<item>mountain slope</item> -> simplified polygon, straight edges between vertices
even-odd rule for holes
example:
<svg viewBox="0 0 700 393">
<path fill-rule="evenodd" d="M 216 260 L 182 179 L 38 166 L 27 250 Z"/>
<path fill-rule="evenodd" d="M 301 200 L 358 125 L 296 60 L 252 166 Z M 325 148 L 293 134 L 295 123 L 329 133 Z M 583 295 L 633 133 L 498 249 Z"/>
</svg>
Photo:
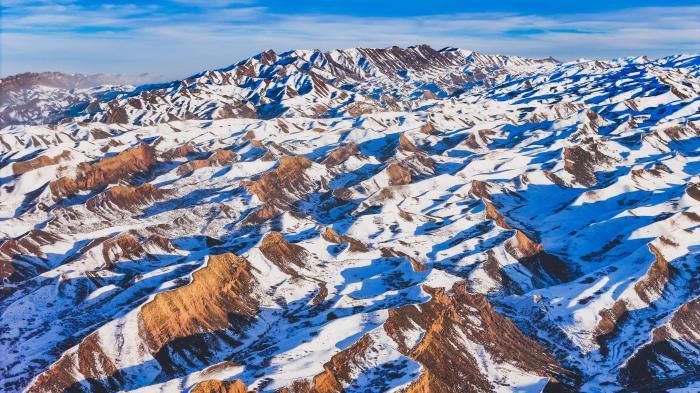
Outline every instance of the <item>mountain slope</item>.
<svg viewBox="0 0 700 393">
<path fill-rule="evenodd" d="M 697 382 L 697 334 L 700 256 L 700 57 L 688 55 L 564 63 L 422 47 L 263 53 L 232 66 L 164 85 L 144 86 L 114 97 L 105 97 L 53 125 L 15 125 L 0 130 L 0 314 L 0 368 L 3 391 L 161 391 L 362 392 L 366 391 L 457 392 L 566 390 L 594 392 L 641 388 L 682 388 Z"/>
</svg>

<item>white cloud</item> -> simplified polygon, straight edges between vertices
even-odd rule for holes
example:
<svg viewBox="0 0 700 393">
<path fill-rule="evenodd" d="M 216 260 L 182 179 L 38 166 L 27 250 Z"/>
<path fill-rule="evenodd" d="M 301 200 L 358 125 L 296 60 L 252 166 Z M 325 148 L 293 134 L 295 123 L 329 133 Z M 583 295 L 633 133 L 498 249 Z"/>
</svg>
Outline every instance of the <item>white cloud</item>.
<svg viewBox="0 0 700 393">
<path fill-rule="evenodd" d="M 4 20 L 1 61 L 3 75 L 30 70 L 53 70 L 77 72 L 158 73 L 174 78 L 185 76 L 207 68 L 222 67 L 269 48 L 279 51 L 300 48 L 330 49 L 357 46 L 383 46 L 426 43 L 436 46 L 457 46 L 489 53 L 499 53 L 541 57 L 550 55 L 565 60 L 580 57 L 604 58 L 643 54 L 657 56 L 674 53 L 700 51 L 700 7 L 638 8 L 604 13 L 545 16 L 504 13 L 474 13 L 401 18 L 324 15 L 282 15 L 240 0 L 183 1 L 192 4 L 209 4 L 194 13 L 172 13 L 155 6 L 148 7 L 133 5 L 83 7 L 70 2 L 28 6 L 21 4 L 7 6 Z"/>
</svg>

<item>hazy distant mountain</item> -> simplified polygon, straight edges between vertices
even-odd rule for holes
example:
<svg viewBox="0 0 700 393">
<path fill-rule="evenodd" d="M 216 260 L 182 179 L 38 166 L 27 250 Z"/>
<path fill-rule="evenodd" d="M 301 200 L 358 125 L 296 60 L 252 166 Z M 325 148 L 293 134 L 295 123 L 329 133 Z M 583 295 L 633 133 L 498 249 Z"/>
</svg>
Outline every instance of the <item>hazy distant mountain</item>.
<svg viewBox="0 0 700 393">
<path fill-rule="evenodd" d="M 96 74 L 95 75 L 68 74 L 56 72 L 43 72 L 39 73 L 23 73 L 0 79 L 0 128 L 13 124 L 34 124 L 51 123 L 70 115 L 86 106 L 92 101 L 104 98 L 115 92 L 130 91 L 134 89 L 130 84 L 139 84 L 153 82 L 155 77 L 145 74 L 137 76 Z"/>
</svg>

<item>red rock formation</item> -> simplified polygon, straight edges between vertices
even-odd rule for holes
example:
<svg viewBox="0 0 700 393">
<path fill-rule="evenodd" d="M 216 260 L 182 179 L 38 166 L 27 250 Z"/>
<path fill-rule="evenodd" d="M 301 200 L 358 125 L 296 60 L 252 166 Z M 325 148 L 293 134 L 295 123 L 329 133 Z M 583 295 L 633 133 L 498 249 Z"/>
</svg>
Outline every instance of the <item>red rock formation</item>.
<svg viewBox="0 0 700 393">
<path fill-rule="evenodd" d="M 10 239 L 6 240 L 0 244 L 0 280 L 8 279 L 11 281 L 20 280 L 30 276 L 38 270 L 43 270 L 41 266 L 28 267 L 23 264 L 12 263 L 15 258 L 20 257 L 25 261 L 33 256 L 40 260 L 45 256 L 41 250 L 41 246 L 52 244 L 61 239 L 58 235 L 42 230 L 34 229 L 16 239 Z"/>
<path fill-rule="evenodd" d="M 322 235 L 323 239 L 329 242 L 341 245 L 344 244 L 349 243 L 349 251 L 356 252 L 368 252 L 368 247 L 361 242 L 351 237 L 343 235 L 340 235 L 331 228 L 327 227 Z"/>
<path fill-rule="evenodd" d="M 412 141 L 407 137 L 403 134 L 399 137 L 399 147 L 404 150 L 408 152 L 415 152 L 413 153 L 420 151 Z"/>
<path fill-rule="evenodd" d="M 156 187 L 149 183 L 146 183 L 137 187 L 123 186 L 119 185 L 111 188 L 91 198 L 86 201 L 86 208 L 91 211 L 95 212 L 101 209 L 109 209 L 112 204 L 119 208 L 129 210 L 136 210 L 140 207 L 154 201 L 163 199 L 167 192 Z"/>
<path fill-rule="evenodd" d="M 54 157 L 44 156 L 43 155 L 29 160 L 16 162 L 12 164 L 13 175 L 20 175 L 35 169 L 41 168 L 46 166 L 53 165 L 70 158 L 70 151 L 65 151 L 59 155 Z"/>
<path fill-rule="evenodd" d="M 289 194 L 296 192 L 300 194 L 305 194 L 313 190 L 313 185 L 309 185 L 305 178 L 304 171 L 312 166 L 312 162 L 307 158 L 300 156 L 284 157 L 280 158 L 278 166 L 273 170 L 262 175 L 260 179 L 249 183 L 246 187 L 250 193 L 257 196 L 260 201 L 278 206 L 283 206 L 293 201 Z"/>
<path fill-rule="evenodd" d="M 59 198 L 70 196 L 81 190 L 93 190 L 118 181 L 126 179 L 131 175 L 148 171 L 156 162 L 154 147 L 143 144 L 137 147 L 130 149 L 124 151 L 115 156 L 103 159 L 93 164 L 81 163 L 78 167 L 79 172 L 76 178 L 63 177 L 50 183 L 50 188 L 53 194 Z"/>
<path fill-rule="evenodd" d="M 251 267 L 248 261 L 229 253 L 210 256 L 206 266 L 192 274 L 192 281 L 188 284 L 173 290 L 160 293 L 142 307 L 139 316 L 139 332 L 153 354 L 160 351 L 165 345 L 175 340 L 198 334 L 215 332 L 229 328 L 232 315 L 238 316 L 235 321 L 248 320 L 257 314 L 257 301 L 253 294 L 255 280 L 251 273 Z"/>
<path fill-rule="evenodd" d="M 208 380 L 197 383 L 188 393 L 247 393 L 247 389 L 244 383 L 240 380 L 229 381 L 213 380 Z"/>
<path fill-rule="evenodd" d="M 421 377 L 407 388 L 405 392 L 477 392 L 494 390 L 486 375 L 481 374 L 475 360 L 468 350 L 461 345 L 462 336 L 476 343 L 490 343 L 484 347 L 495 361 L 509 363 L 526 372 L 553 378 L 569 374 L 543 348 L 523 334 L 510 320 L 496 313 L 484 295 L 468 293 L 464 284 L 453 286 L 454 295 L 448 295 L 442 290 L 435 290 L 430 302 L 416 306 L 407 306 L 392 311 L 385 325 L 385 331 L 398 343 L 406 342 L 401 331 L 411 326 L 411 322 L 425 330 L 423 338 L 415 348 L 406 348 L 408 355 L 423 366 Z M 481 321 L 476 329 L 472 322 L 474 317 Z M 465 318 L 469 314 L 472 318 Z"/>
<path fill-rule="evenodd" d="M 437 132 L 435 127 L 433 123 L 429 121 L 423 125 L 420 130 L 424 133 L 427 134 L 433 134 Z"/>
<path fill-rule="evenodd" d="M 494 206 L 491 202 L 485 200 L 483 201 L 486 206 L 486 216 L 490 219 L 494 221 L 498 226 L 504 229 L 509 230 L 514 229 L 510 225 L 500 213 Z"/>
<path fill-rule="evenodd" d="M 63 392 L 70 391 L 102 391 L 117 390 L 121 379 L 119 371 L 102 349 L 99 337 L 95 332 L 85 338 L 78 346 L 76 351 L 64 355 L 46 371 L 39 375 L 34 382 L 26 391 L 30 393 Z M 83 388 L 77 388 L 82 382 Z"/>
<path fill-rule="evenodd" d="M 232 151 L 220 149 L 214 152 L 207 159 L 195 160 L 187 162 L 177 168 L 177 174 L 183 174 L 191 172 L 204 167 L 221 166 L 229 164 L 235 161 L 235 155 Z"/>
<path fill-rule="evenodd" d="M 161 156 L 164 160 L 169 161 L 179 158 L 185 157 L 190 154 L 194 152 L 195 150 L 194 146 L 190 143 L 186 143 L 179 146 L 168 150 L 164 152 Z"/>
<path fill-rule="evenodd" d="M 288 242 L 281 233 L 273 231 L 266 234 L 260 245 L 259 249 L 266 258 L 272 262 L 284 272 L 294 277 L 299 276 L 298 269 L 304 267 L 309 254 L 307 250 L 300 246 Z"/>
<path fill-rule="evenodd" d="M 325 165 L 330 167 L 335 166 L 345 161 L 351 156 L 359 154 L 359 150 L 355 144 L 351 142 L 351 143 L 341 146 L 331 151 L 328 155 L 322 162 Z"/>
<path fill-rule="evenodd" d="M 400 164 L 395 163 L 388 166 L 386 170 L 389 177 L 390 183 L 392 185 L 403 185 L 410 184 L 412 179 L 410 171 L 407 168 Z"/>
</svg>

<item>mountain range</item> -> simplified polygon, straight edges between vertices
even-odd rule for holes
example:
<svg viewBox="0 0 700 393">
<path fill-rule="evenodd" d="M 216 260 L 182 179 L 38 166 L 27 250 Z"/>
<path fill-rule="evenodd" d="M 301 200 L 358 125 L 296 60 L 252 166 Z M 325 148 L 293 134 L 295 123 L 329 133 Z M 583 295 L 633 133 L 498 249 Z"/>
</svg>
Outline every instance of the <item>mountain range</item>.
<svg viewBox="0 0 700 393">
<path fill-rule="evenodd" d="M 31 72 L 0 79 L 0 281 L 0 391 L 7 392 L 366 392 L 543 392 L 698 391 L 700 381 L 700 55 L 560 62 L 421 45 L 405 48 L 267 51 L 224 68 L 165 83 L 151 83 L 152 79 Z"/>
</svg>

